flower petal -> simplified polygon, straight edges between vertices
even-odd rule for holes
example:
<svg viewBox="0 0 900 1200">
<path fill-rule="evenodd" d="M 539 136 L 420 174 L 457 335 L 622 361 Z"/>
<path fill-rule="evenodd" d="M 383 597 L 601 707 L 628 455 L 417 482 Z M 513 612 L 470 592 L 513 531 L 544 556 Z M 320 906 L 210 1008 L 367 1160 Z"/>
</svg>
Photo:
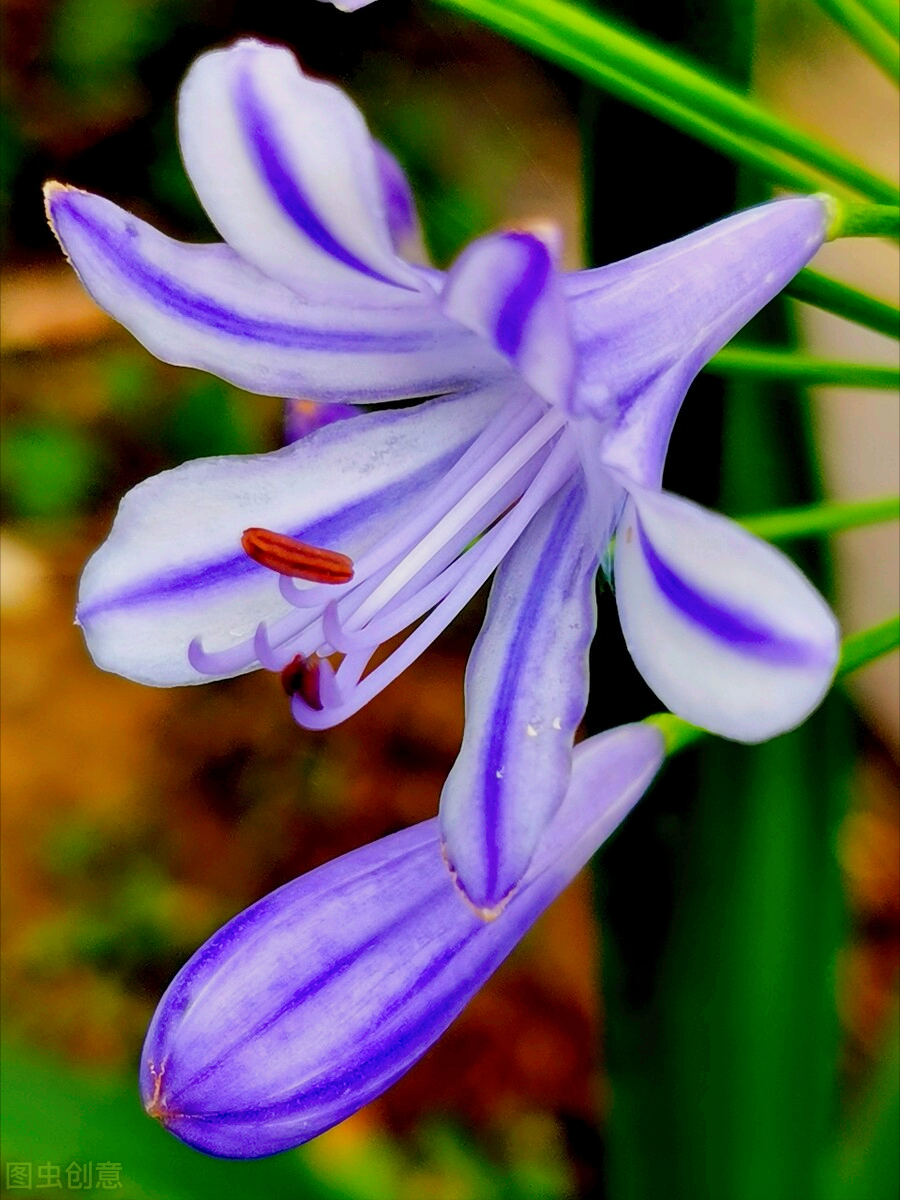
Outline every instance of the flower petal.
<svg viewBox="0 0 900 1200">
<path fill-rule="evenodd" d="M 261 455 L 196 460 L 144 482 L 125 496 L 108 539 L 87 564 L 81 584 L 77 616 L 97 665 L 138 681 L 159 686 L 196 683 L 255 667 L 259 662 L 253 651 L 203 675 L 188 662 L 188 645 L 200 634 L 206 651 L 220 652 L 245 646 L 261 622 L 273 623 L 295 611 L 280 594 L 278 574 L 252 561 L 241 549 L 241 535 L 246 528 L 261 527 L 356 558 L 414 511 L 427 487 L 436 484 L 508 398 L 505 392 L 482 392 L 428 402 L 415 408 L 362 415 L 324 428 L 279 451 Z"/>
<path fill-rule="evenodd" d="M 323 1 L 332 3 L 334 7 L 340 11 L 348 13 L 354 12 L 374 2 L 374 0 L 325 0 Z"/>
<path fill-rule="evenodd" d="M 626 642 L 638 668 L 662 701 L 682 718 L 716 733 L 745 742 L 759 742 L 795 727 L 820 703 L 832 680 L 839 653 L 838 630 L 834 616 L 819 593 L 787 557 L 731 521 L 673 495 L 634 488 L 616 535 L 615 575 L 617 600 Z"/>
<path fill-rule="evenodd" d="M 428 285 L 394 251 L 372 140 L 357 108 L 338 87 L 304 76 L 290 50 L 246 39 L 233 46 L 201 55 L 186 76 L 179 97 L 179 137 L 186 168 L 200 199 L 222 236 L 243 258 L 310 301 L 330 298 L 352 304 L 419 302 Z"/>
<path fill-rule="evenodd" d="M 379 141 L 372 141 L 384 201 L 386 217 L 393 245 L 397 253 L 411 263 L 428 263 L 422 237 L 422 233 L 414 198 L 409 182 L 403 169 L 395 157 Z"/>
<path fill-rule="evenodd" d="M 806 265 L 823 243 L 829 218 L 823 197 L 811 196 L 774 201 L 732 216 L 673 242 L 606 267 L 566 277 L 565 287 L 578 357 L 579 374 L 569 407 L 573 414 L 590 414 L 609 425 L 603 460 L 646 487 L 659 487 L 669 435 L 688 386 L 701 367 Z"/>
<path fill-rule="evenodd" d="M 501 565 L 493 585 L 485 624 L 470 657 L 466 678 L 466 725 L 461 751 L 442 792 L 440 816 L 447 858 L 463 892 L 477 909 L 494 911 L 522 878 L 543 832 L 567 791 L 574 734 L 584 712 L 588 689 L 588 652 L 596 620 L 593 581 L 598 562 L 587 534 L 584 490 L 580 482 L 568 485 L 539 512 Z"/>
<path fill-rule="evenodd" d="M 626 815 L 649 784 L 662 759 L 662 736 L 649 726 L 625 726 L 580 745 L 568 793 L 529 872 L 499 920 L 484 923 L 462 899 L 442 863 L 437 821 L 431 820 L 353 852 L 286 885 L 232 920 L 196 953 L 166 991 L 149 1030 L 142 1055 L 141 1089 L 146 1108 L 178 1137 L 208 1154 L 246 1158 L 272 1154 L 309 1140 L 362 1107 L 409 1069 L 444 1031 L 544 909 Z"/>
<path fill-rule="evenodd" d="M 449 272 L 441 301 L 446 313 L 481 336 L 515 366 L 528 384 L 543 398 L 554 404 L 567 404 L 575 369 L 574 352 L 561 279 L 555 270 L 552 249 L 533 233 L 509 232 L 484 237 L 469 245 Z"/>
<path fill-rule="evenodd" d="M 226 245 L 190 245 L 174 241 L 101 197 L 51 183 L 47 188 L 47 214 L 66 253 L 92 297 L 163 361 L 207 370 L 255 393 L 326 401 L 365 402 L 438 394 L 498 371 L 493 355 L 478 339 L 441 315 L 436 304 L 366 309 L 309 304 L 241 260 Z"/>
</svg>

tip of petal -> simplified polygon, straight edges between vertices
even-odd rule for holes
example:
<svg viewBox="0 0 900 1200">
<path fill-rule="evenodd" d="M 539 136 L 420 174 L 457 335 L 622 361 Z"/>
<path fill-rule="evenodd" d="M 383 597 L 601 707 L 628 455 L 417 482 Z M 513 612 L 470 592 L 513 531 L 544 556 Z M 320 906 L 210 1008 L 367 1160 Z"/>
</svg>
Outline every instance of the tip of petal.
<svg viewBox="0 0 900 1200">
<path fill-rule="evenodd" d="M 59 243 L 68 262 L 74 267 L 58 225 L 58 207 L 66 198 L 91 195 L 83 189 L 53 180 L 47 180 L 43 186 L 44 208 L 46 218 L 51 230 Z"/>
<path fill-rule="evenodd" d="M 42 190 L 46 217 L 55 234 L 56 232 L 53 217 L 53 203 L 61 194 L 76 190 L 69 185 L 60 182 L 55 180 L 49 180 L 44 183 Z"/>
<path fill-rule="evenodd" d="M 516 890 L 515 886 L 508 891 L 498 902 L 490 906 L 483 906 L 472 900 L 465 890 L 461 882 L 457 871 L 449 857 L 446 845 L 442 840 L 440 849 L 443 861 L 450 875 L 456 892 L 467 908 L 486 924 L 492 923 L 500 916 L 510 901 Z"/>
<path fill-rule="evenodd" d="M 517 221 L 515 225 L 508 228 L 504 232 L 513 233 L 519 233 L 534 238 L 545 246 L 556 265 L 562 253 L 564 240 L 561 227 L 549 218 L 538 217 L 533 219 L 528 218 Z"/>
<path fill-rule="evenodd" d="M 181 1115 L 168 1109 L 162 1090 L 165 1068 L 161 1067 L 158 1073 L 149 1063 L 149 1069 L 153 1084 L 152 1092 L 144 1101 L 145 1112 L 153 1119 L 159 1121 L 164 1127 L 172 1120 L 178 1119 Z"/>
</svg>

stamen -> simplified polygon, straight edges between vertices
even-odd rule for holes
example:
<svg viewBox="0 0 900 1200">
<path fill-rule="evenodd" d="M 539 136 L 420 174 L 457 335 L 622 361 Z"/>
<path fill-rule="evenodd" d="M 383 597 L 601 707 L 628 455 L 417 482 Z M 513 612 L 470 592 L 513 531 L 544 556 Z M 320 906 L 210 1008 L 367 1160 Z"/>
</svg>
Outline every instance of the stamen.
<svg viewBox="0 0 900 1200">
<path fill-rule="evenodd" d="M 306 657 L 298 653 L 280 672 L 282 686 L 289 697 L 300 695 L 309 707 L 320 712 L 323 706 L 320 696 L 320 664 L 318 658 L 314 655 Z"/>
<path fill-rule="evenodd" d="M 289 536 L 257 527 L 251 527 L 243 532 L 241 539 L 242 548 L 251 559 L 281 575 L 305 580 L 316 583 L 339 584 L 351 581 L 354 573 L 352 560 L 342 553 L 303 543 Z"/>
<path fill-rule="evenodd" d="M 563 439 L 553 449 L 523 497 L 466 555 L 468 569 L 457 580 L 455 566 L 450 573 L 451 590 L 400 645 L 366 676 L 362 677 L 361 661 L 370 655 L 368 647 L 350 652 L 342 663 L 337 676 L 343 695 L 339 705 L 332 705 L 330 697 L 325 696 L 325 707 L 316 711 L 304 706 L 302 696 L 296 695 L 292 702 L 292 713 L 298 724 L 307 729 L 320 730 L 332 727 L 355 713 L 392 681 L 430 645 L 471 598 L 507 553 L 541 506 L 571 478 L 576 460 L 571 446 Z M 344 630 L 341 640 L 347 645 L 351 644 Z M 381 636 L 386 630 L 378 628 L 375 636 Z M 371 633 L 367 628 L 364 635 L 367 642 Z M 340 619 L 339 613 L 331 615 L 331 620 Z M 340 678 L 346 672 L 349 677 L 346 681 Z M 385 624 L 393 615 L 386 613 Z"/>
</svg>

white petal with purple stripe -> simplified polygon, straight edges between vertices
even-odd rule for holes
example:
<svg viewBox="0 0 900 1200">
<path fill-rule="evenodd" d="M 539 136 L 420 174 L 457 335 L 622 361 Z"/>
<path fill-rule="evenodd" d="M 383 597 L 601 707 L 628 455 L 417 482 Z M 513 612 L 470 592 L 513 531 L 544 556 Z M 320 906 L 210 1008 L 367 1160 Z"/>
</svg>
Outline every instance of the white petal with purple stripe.
<svg viewBox="0 0 900 1200">
<path fill-rule="evenodd" d="M 575 368 L 574 352 L 561 280 L 556 271 L 550 246 L 530 232 L 508 232 L 480 238 L 465 250 L 449 272 L 441 300 L 446 313 L 477 333 L 515 366 L 530 387 L 551 404 L 568 404 Z"/>
<path fill-rule="evenodd" d="M 311 301 L 334 300 L 350 304 L 418 304 L 427 285 L 394 251 L 372 141 L 359 110 L 338 87 L 305 76 L 289 50 L 248 40 L 201 56 L 188 73 L 179 95 L 179 136 L 185 164 L 201 202 L 226 241 L 249 262 Z"/>
<path fill-rule="evenodd" d="M 89 294 L 163 361 L 207 370 L 251 391 L 270 395 L 366 403 L 442 393 L 499 370 L 493 353 L 473 335 L 442 315 L 435 300 L 411 308 L 385 305 L 369 309 L 303 303 L 292 291 L 247 264 L 225 244 L 191 245 L 177 242 L 101 197 L 58 185 L 47 185 L 47 209 L 53 228 Z"/>
<path fill-rule="evenodd" d="M 615 559 L 616 594 L 623 631 L 634 661 L 653 690 L 674 713 L 699 726 L 740 741 L 757 742 L 794 728 L 818 705 L 831 683 L 839 653 L 838 626 L 824 599 L 786 556 L 729 520 L 673 495 L 634 487 L 618 528 Z"/>
<path fill-rule="evenodd" d="M 109 538 L 88 563 L 81 581 L 77 616 L 97 665 L 144 683 L 160 686 L 202 682 L 259 666 L 252 639 L 261 621 L 270 626 L 297 618 L 297 610 L 282 597 L 277 574 L 246 557 L 239 542 L 244 528 L 261 527 L 357 558 L 393 528 L 411 517 L 426 490 L 437 484 L 507 398 L 506 394 L 476 394 L 434 401 L 406 410 L 369 414 L 323 428 L 280 451 L 263 455 L 197 460 L 153 478 L 133 489 L 123 500 Z M 221 670 L 196 671 L 188 659 L 188 645 L 199 636 L 205 653 L 221 656 Z M 311 648 L 321 642 L 321 625 Z M 310 609 L 310 623 L 322 611 Z"/>
<path fill-rule="evenodd" d="M 646 487 L 658 487 L 671 430 L 688 387 L 700 368 L 808 263 L 824 241 L 828 217 L 823 197 L 807 196 L 774 201 L 736 214 L 678 240 L 602 268 L 565 276 L 564 285 L 577 350 L 579 375 L 569 406 L 573 414 L 588 414 L 608 425 L 604 461 Z"/>
<path fill-rule="evenodd" d="M 594 577 L 598 563 L 588 535 L 583 486 L 578 482 L 567 485 L 539 512 L 502 563 L 493 584 L 486 620 L 469 660 L 466 678 L 466 727 L 461 751 L 442 792 L 440 818 L 448 861 L 469 901 L 480 910 L 494 910 L 522 878 L 540 838 L 567 790 L 574 734 L 584 712 L 588 687 L 588 651 L 595 627 Z"/>
<path fill-rule="evenodd" d="M 437 821 L 431 820 L 337 859 L 284 886 L 235 918 L 199 950 L 170 985 L 150 1026 L 142 1055 L 141 1092 L 148 1111 L 181 1139 L 209 1154 L 246 1159 L 275 1153 L 309 1140 L 357 1110 L 387 1088 L 431 1046 L 549 904 L 629 812 L 654 777 L 663 755 L 661 734 L 647 726 L 625 726 L 584 743 L 576 751 L 570 787 L 528 873 L 499 920 L 485 924 L 462 899 L 442 863 Z"/>
</svg>

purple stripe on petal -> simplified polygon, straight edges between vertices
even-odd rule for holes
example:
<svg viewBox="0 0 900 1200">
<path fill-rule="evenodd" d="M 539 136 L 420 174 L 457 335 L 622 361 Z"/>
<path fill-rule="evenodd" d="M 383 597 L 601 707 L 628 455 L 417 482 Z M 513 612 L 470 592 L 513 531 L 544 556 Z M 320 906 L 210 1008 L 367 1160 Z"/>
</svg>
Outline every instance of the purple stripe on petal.
<svg viewBox="0 0 900 1200">
<path fill-rule="evenodd" d="M 200 590 L 236 583 L 255 574 L 259 576 L 273 573 L 252 560 L 240 549 L 233 554 L 151 576 L 112 594 L 77 608 L 78 621 L 83 624 L 104 613 L 162 601 L 174 601 Z M 426 486 L 444 475 L 458 458 L 460 453 L 458 449 L 414 474 L 314 522 L 301 527 L 277 531 L 313 545 L 335 546 L 367 516 L 377 509 L 390 509 L 408 490 Z M 239 545 L 242 529 L 235 529 L 235 546 Z"/>
<path fill-rule="evenodd" d="M 106 258 L 115 271 L 126 277 L 155 303 L 166 308 L 177 317 L 239 339 L 312 352 L 379 352 L 402 353 L 426 348 L 432 344 L 432 337 L 414 332 L 398 334 L 359 332 L 339 332 L 306 328 L 299 324 L 282 324 L 240 315 L 231 309 L 222 307 L 207 297 L 187 289 L 143 258 L 138 252 L 136 235 L 126 230 L 124 236 L 120 236 L 89 216 L 75 203 L 67 201 L 63 198 L 54 203 L 64 207 L 66 217 L 81 227 L 90 239 L 94 250 Z"/>
<path fill-rule="evenodd" d="M 306 981 L 285 999 L 277 1009 L 255 1022 L 248 1022 L 237 1041 L 221 1048 L 221 1052 L 199 1071 L 179 1083 L 178 1088 L 169 1094 L 170 1103 L 177 1106 L 178 1100 L 187 1090 L 196 1088 L 229 1064 L 232 1056 L 266 1034 L 303 1004 L 309 1001 L 325 988 L 339 980 L 364 956 L 375 953 L 385 934 L 380 931 L 366 941 L 355 945 L 345 954 L 328 964 L 327 968 Z M 419 904 L 435 904 L 447 882 L 436 872 L 431 879 L 432 887 L 429 893 L 415 897 L 409 908 L 396 919 L 392 926 L 393 932 L 398 933 L 417 919 Z M 432 974 L 450 959 L 451 952 L 447 951 L 431 965 Z M 252 1116 L 256 1110 L 246 1109 L 241 1111 L 240 1117 Z M 284 1111 L 289 1111 L 296 1101 L 288 1100 Z M 408 998 L 402 995 L 395 1004 L 402 1005 Z M 273 1112 L 271 1105 L 263 1111 Z M 420 982 L 427 981 L 424 972 Z M 390 1010 L 385 1010 L 384 1017 L 390 1015 Z"/>
<path fill-rule="evenodd" d="M 551 269 L 551 257 L 545 244 L 532 235 L 521 233 L 506 234 L 506 240 L 521 247 L 525 255 L 524 269 L 512 290 L 505 299 L 496 320 L 495 337 L 498 348 L 511 358 L 515 358 L 521 346 L 525 328 L 534 306 L 544 291 Z"/>
<path fill-rule="evenodd" d="M 379 176 L 385 206 L 387 222 L 395 249 L 401 254 L 408 240 L 418 235 L 418 219 L 414 201 L 410 187 L 402 167 L 390 152 L 375 140 L 372 144 Z"/>
<path fill-rule="evenodd" d="M 338 1071 L 333 1071 L 315 1081 L 305 1081 L 295 1094 L 275 1103 L 215 1113 L 212 1119 L 222 1123 L 276 1118 L 289 1115 L 309 1106 L 311 1101 L 343 1105 L 343 1109 L 334 1114 L 333 1123 L 359 1108 L 358 1097 L 349 1099 L 351 1085 L 362 1076 L 376 1076 L 392 1063 L 398 1064 L 395 1073 L 380 1074 L 382 1086 L 386 1087 L 407 1070 L 409 1061 L 418 1056 L 422 1043 L 434 1041 L 461 1011 L 477 986 L 491 974 L 505 953 L 499 951 L 496 962 L 484 963 L 476 978 L 467 978 L 453 990 L 441 996 L 439 1002 L 428 1007 L 418 1021 L 407 1023 L 399 1029 L 393 1028 L 383 1039 L 367 1042 L 364 1052 L 354 1057 L 350 1048 Z M 385 1024 L 391 1015 L 406 1008 L 425 987 L 434 984 L 444 970 L 451 968 L 481 930 L 474 926 L 462 939 L 442 950 L 393 1002 L 379 1014 L 379 1025 Z M 355 958 L 374 949 L 378 939 L 373 939 L 371 943 L 356 949 Z M 429 898 L 417 898 L 417 904 L 436 899 L 436 894 Z M 408 913 L 409 920 L 417 915 L 414 910 Z M 448 880 L 442 879 L 443 889 L 449 886 Z"/>
<path fill-rule="evenodd" d="M 638 519 L 636 523 L 642 552 L 659 590 L 679 612 L 736 651 L 776 665 L 791 667 L 817 666 L 822 664 L 823 656 L 820 649 L 796 638 L 787 637 L 758 621 L 752 614 L 727 608 L 724 604 L 692 587 L 659 556 Z"/>
<path fill-rule="evenodd" d="M 248 144 L 259 166 L 281 207 L 307 237 L 323 251 L 345 265 L 374 279 L 405 290 L 413 290 L 388 278 L 367 265 L 337 240 L 322 222 L 296 178 L 286 166 L 275 132 L 267 122 L 265 111 L 254 92 L 251 73 L 245 70 L 238 79 L 236 100 L 239 113 L 248 138 Z"/>
<path fill-rule="evenodd" d="M 484 815 L 486 892 L 496 896 L 501 865 L 501 853 L 498 837 L 501 831 L 501 815 L 508 800 L 508 786 L 504 784 L 504 767 L 509 755 L 508 743 L 510 736 L 509 717 L 515 710 L 514 702 L 521 683 L 523 670 L 529 669 L 531 635 L 539 631 L 533 626 L 519 629 L 518 635 L 512 640 L 497 693 L 494 721 L 485 758 L 483 811 Z M 583 501 L 581 493 L 573 488 L 558 513 L 547 544 L 565 545 L 582 513 Z M 545 583 L 540 573 L 535 573 L 521 607 L 522 612 L 540 613 Z"/>
</svg>

